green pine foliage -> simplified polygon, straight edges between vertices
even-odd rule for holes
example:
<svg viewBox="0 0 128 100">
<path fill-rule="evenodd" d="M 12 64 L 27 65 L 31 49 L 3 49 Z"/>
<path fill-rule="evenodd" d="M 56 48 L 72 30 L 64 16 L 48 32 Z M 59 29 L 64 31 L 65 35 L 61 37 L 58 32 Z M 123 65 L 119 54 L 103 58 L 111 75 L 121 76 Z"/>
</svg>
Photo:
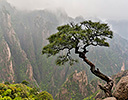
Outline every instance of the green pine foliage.
<svg viewBox="0 0 128 100">
<path fill-rule="evenodd" d="M 18 84 L 6 84 L 0 83 L 0 100 L 53 100 L 53 99 L 52 95 L 45 91 L 42 91 L 40 94 L 39 91 L 37 91 L 37 89 L 30 87 L 22 83 Z"/>
<path fill-rule="evenodd" d="M 71 58 L 71 50 L 76 49 L 76 47 L 80 48 L 85 51 L 86 51 L 86 47 L 93 46 L 102 46 L 109 47 L 109 43 L 107 41 L 108 38 L 112 38 L 113 37 L 113 33 L 110 29 L 108 25 L 103 23 L 97 22 L 92 22 L 90 19 L 89 21 L 85 21 L 77 24 L 72 23 L 65 25 L 57 27 L 58 32 L 52 35 L 48 38 L 49 42 L 49 44 L 43 47 L 42 52 L 42 54 L 47 54 L 49 58 L 49 56 L 53 56 L 59 53 L 64 50 L 65 54 L 60 56 L 59 55 L 56 61 L 56 64 L 61 65 L 65 64 L 64 63 L 69 61 L 70 66 L 71 64 L 72 66 L 73 62 L 77 62 L 77 60 L 74 60 L 72 56 Z"/>
</svg>

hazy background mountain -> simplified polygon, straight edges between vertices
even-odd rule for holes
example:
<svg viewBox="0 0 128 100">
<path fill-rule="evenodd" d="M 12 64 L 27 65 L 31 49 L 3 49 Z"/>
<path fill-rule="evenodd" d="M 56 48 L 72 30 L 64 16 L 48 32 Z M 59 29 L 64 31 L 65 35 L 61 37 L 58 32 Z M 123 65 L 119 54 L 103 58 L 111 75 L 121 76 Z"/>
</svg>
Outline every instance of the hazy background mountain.
<svg viewBox="0 0 128 100">
<path fill-rule="evenodd" d="M 23 10 L 31 10 L 40 9 L 44 9 L 48 8 L 49 9 L 62 8 L 67 12 L 69 16 L 74 17 L 74 18 L 81 15 L 81 16 L 88 17 L 99 17 L 105 20 L 106 19 L 117 20 L 121 20 L 123 19 L 128 20 L 128 13 L 126 13 L 126 9 L 128 9 L 128 5 L 127 7 L 128 1 L 124 0 L 109 0 L 105 1 L 101 0 L 70 0 L 47 0 L 49 1 L 43 0 L 21 0 L 6 0 L 9 2 L 13 5 L 18 9 Z"/>
<path fill-rule="evenodd" d="M 88 81 L 92 80 L 94 77 L 90 72 L 89 68 L 83 61 L 79 60 L 79 63 L 75 64 L 74 66 L 70 66 L 67 64 L 63 66 L 59 66 L 61 67 L 55 65 L 55 59 L 56 57 L 47 58 L 46 56 L 41 54 L 42 47 L 48 43 L 47 38 L 49 36 L 57 31 L 57 29 L 56 31 L 57 26 L 71 22 L 79 22 L 85 20 L 87 20 L 80 16 L 75 18 L 73 18 L 69 17 L 67 13 L 63 10 L 60 9 L 52 11 L 45 9 L 46 10 L 25 11 L 21 11 L 12 6 L 4 0 L 1 0 L 0 3 L 0 59 L 0 70 L 1 68 L 0 77 L 0 81 L 3 82 L 7 81 L 12 82 L 22 82 L 23 80 L 27 80 L 27 81 L 43 90 L 46 90 L 51 93 L 55 96 L 59 89 L 69 75 L 76 70 L 78 71 L 85 70 L 85 72 L 88 78 Z M 126 32 L 123 28 L 121 28 L 122 24 L 125 26 L 123 23 L 119 22 L 116 25 L 116 21 L 108 21 L 116 33 L 114 33 L 114 38 L 111 40 L 109 40 L 110 44 L 110 48 L 97 47 L 95 48 L 91 47 L 89 48 L 90 52 L 88 54 L 89 59 L 104 73 L 108 75 L 112 75 L 116 73 L 122 71 L 120 70 L 128 69 L 128 45 L 128 41 L 122 37 L 126 37 L 127 30 Z"/>
<path fill-rule="evenodd" d="M 128 25 L 128 20 L 123 20 L 115 21 L 117 20 L 113 21 L 115 20 L 110 20 L 107 22 L 111 24 L 114 31 L 114 32 L 118 34 L 122 37 L 128 40 L 128 27 L 127 29 Z"/>
</svg>

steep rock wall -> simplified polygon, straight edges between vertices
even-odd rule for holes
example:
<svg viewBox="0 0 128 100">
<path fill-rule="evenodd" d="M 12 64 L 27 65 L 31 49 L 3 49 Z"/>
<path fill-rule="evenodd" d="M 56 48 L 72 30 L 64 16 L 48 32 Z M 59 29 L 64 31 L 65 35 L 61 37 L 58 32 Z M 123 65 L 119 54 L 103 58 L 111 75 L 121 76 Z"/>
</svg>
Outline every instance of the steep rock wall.
<svg viewBox="0 0 128 100">
<path fill-rule="evenodd" d="M 23 80 L 31 80 L 32 82 L 33 74 L 33 70 L 31 64 L 28 59 L 26 53 L 25 54 L 24 50 L 22 50 L 20 43 L 12 26 L 11 20 L 11 16 L 7 12 L 3 11 L 2 14 L 2 24 L 1 26 L 3 30 L 3 35 L 5 39 L 6 42 L 5 42 L 8 47 L 7 46 L 7 50 L 9 50 L 10 51 L 8 55 L 10 58 L 10 55 L 12 60 L 11 64 L 11 67 L 9 68 L 13 69 L 13 75 L 14 73 L 18 76 L 15 76 L 15 81 L 20 82 Z"/>
</svg>

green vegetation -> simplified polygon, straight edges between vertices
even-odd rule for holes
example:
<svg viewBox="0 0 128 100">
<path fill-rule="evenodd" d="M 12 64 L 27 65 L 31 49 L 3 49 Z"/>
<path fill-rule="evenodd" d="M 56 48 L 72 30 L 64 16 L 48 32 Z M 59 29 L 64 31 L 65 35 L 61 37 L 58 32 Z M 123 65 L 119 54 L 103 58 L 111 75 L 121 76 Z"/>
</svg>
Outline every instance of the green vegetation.
<svg viewBox="0 0 128 100">
<path fill-rule="evenodd" d="M 43 91 L 37 95 L 36 100 L 53 100 L 53 96 L 52 98 L 51 94 L 47 93 L 49 92 Z"/>
<path fill-rule="evenodd" d="M 6 84 L 0 83 L 0 100 L 53 100 L 53 99 L 52 95 L 45 91 L 43 91 L 39 93 L 39 91 L 37 91 L 37 89 L 29 87 L 24 84 L 20 83 L 21 84 Z M 25 83 L 27 83 L 27 81 L 22 82 Z"/>
<path fill-rule="evenodd" d="M 48 57 L 53 56 L 60 53 L 60 52 L 64 52 L 64 54 L 58 55 L 56 62 L 57 65 L 63 65 L 67 62 L 71 65 L 73 65 L 74 62 L 77 62 L 77 60 L 72 57 L 72 52 L 74 49 L 74 54 L 77 55 L 79 55 L 79 59 L 80 57 L 84 62 L 90 66 L 90 70 L 94 75 L 107 82 L 107 83 L 106 87 L 104 89 L 101 85 L 100 88 L 105 92 L 108 97 L 112 96 L 111 91 L 111 90 L 113 86 L 113 80 L 107 76 L 105 74 L 101 73 L 99 69 L 95 69 L 95 64 L 92 63 L 86 56 L 89 51 L 88 52 L 88 47 L 92 46 L 95 47 L 100 46 L 109 47 L 109 42 L 108 44 L 107 39 L 112 39 L 113 35 L 113 33 L 107 24 L 98 22 L 93 22 L 90 20 L 88 21 L 84 21 L 76 24 L 72 23 L 65 25 L 57 27 L 58 32 L 52 35 L 48 38 L 49 44 L 43 47 L 42 52 L 42 54 L 47 54 Z M 109 82 L 112 82 L 112 84 L 109 84 Z M 108 85 L 109 88 L 106 88 L 107 86 Z"/>
<path fill-rule="evenodd" d="M 25 80 L 24 81 L 23 79 L 22 84 L 28 85 L 30 83 L 28 82 Z"/>
<path fill-rule="evenodd" d="M 90 71 L 89 70 L 88 66 L 83 63 L 80 59 L 79 63 L 74 64 L 76 65 L 71 66 L 67 64 L 62 67 L 60 67 L 56 66 L 54 62 L 56 58 L 57 57 L 46 58 L 46 56 L 42 56 L 41 54 L 42 46 L 46 45 L 49 42 L 45 40 L 47 39 L 46 38 L 56 31 L 56 27 L 60 25 L 64 22 L 71 22 L 74 20 L 69 17 L 63 16 L 62 12 L 61 17 L 57 16 L 60 15 L 58 11 L 57 15 L 52 12 L 46 10 L 38 11 L 33 11 L 29 13 L 23 11 L 19 11 L 13 7 L 8 3 L 5 1 L 7 0 L 1 0 L 7 3 L 1 4 L 3 2 L 0 2 L 0 8 L 4 7 L 6 8 L 5 10 L 9 12 L 11 16 L 3 16 L 5 11 L 3 13 L 1 9 L 0 10 L 0 62 L 0 71 L 1 69 L 0 76 L 0 82 L 5 81 L 9 81 L 11 84 L 13 81 L 20 83 L 24 80 L 28 80 L 29 82 L 30 83 L 35 84 L 35 83 L 29 80 L 29 67 L 27 67 L 30 63 L 32 66 L 33 76 L 37 83 L 41 89 L 47 91 L 53 95 L 54 97 L 58 91 L 60 87 L 65 81 L 67 77 L 70 74 L 76 70 L 80 71 L 82 70 L 86 70 L 87 76 L 89 81 L 94 78 Z M 93 48 L 89 48 L 89 51 L 93 51 L 92 53 L 88 53 L 88 55 L 89 59 L 95 63 L 97 67 L 107 75 L 111 75 L 117 72 L 119 72 L 123 62 L 127 62 L 127 58 L 128 42 L 123 39 L 119 37 L 118 38 L 114 36 L 115 40 L 116 41 L 110 41 L 112 45 L 111 44 L 110 49 L 98 48 L 99 49 Z M 11 54 L 11 59 L 8 61 L 7 59 L 8 55 L 7 48 L 8 46 Z M 14 70 L 14 75 L 7 69 L 10 69 L 11 62 L 12 62 L 13 72 Z M 8 32 L 13 32 L 14 29 L 15 34 L 12 36 L 8 36 Z M 11 19 L 9 20 L 5 21 L 7 17 Z M 73 55 L 73 58 L 77 59 L 77 57 Z M 7 28 L 10 26 L 11 24 L 11 28 Z M 8 27 L 7 24 L 10 23 Z M 28 73 L 26 74 L 27 69 Z M 10 35 L 14 34 L 10 33 Z M 13 41 L 13 45 L 12 43 L 11 41 Z M 22 55 L 22 51 L 24 52 Z M 7 44 L 7 46 L 4 45 Z M 19 46 L 17 45 L 20 44 Z M 102 66 L 104 65 L 105 67 Z M 11 76 L 13 75 L 14 77 Z"/>
<path fill-rule="evenodd" d="M 90 96 L 83 99 L 84 100 L 95 100 L 95 98 L 96 94 L 100 91 L 99 90 L 97 91 Z"/>
<path fill-rule="evenodd" d="M 65 25 L 57 27 L 58 32 L 52 35 L 48 38 L 49 44 L 43 47 L 42 52 L 42 54 L 46 54 L 49 56 L 47 57 L 53 56 L 65 50 L 65 53 L 63 55 L 59 55 L 56 61 L 56 64 L 61 65 L 62 65 L 66 62 L 69 62 L 70 66 L 71 64 L 72 66 L 73 62 L 78 62 L 72 56 L 71 50 L 75 49 L 75 54 L 79 54 L 79 57 L 82 58 L 81 56 L 86 54 L 88 52 L 87 49 L 88 47 L 93 46 L 102 46 L 109 47 L 109 43 L 106 40 L 113 37 L 113 33 L 110 29 L 108 25 L 103 23 L 97 22 L 93 22 L 90 20 L 88 21 L 84 21 L 76 24 L 72 23 Z M 78 51 L 79 49 L 79 53 Z"/>
</svg>

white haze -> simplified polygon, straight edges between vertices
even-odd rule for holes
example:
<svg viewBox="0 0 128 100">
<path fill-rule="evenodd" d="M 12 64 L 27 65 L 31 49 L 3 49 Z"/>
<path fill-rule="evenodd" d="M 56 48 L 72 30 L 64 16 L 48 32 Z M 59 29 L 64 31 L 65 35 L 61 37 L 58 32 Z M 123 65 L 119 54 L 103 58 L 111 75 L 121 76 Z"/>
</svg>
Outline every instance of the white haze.
<svg viewBox="0 0 128 100">
<path fill-rule="evenodd" d="M 6 0 L 10 3 L 17 8 L 21 10 L 28 10 L 43 9 L 52 8 L 50 9 L 57 8 L 63 8 L 67 12 L 69 16 L 73 17 L 80 16 L 80 15 L 84 17 L 99 17 L 105 19 L 112 19 L 121 20 L 123 19 L 128 20 L 128 12 L 127 14 L 128 6 L 128 0 Z"/>
</svg>

